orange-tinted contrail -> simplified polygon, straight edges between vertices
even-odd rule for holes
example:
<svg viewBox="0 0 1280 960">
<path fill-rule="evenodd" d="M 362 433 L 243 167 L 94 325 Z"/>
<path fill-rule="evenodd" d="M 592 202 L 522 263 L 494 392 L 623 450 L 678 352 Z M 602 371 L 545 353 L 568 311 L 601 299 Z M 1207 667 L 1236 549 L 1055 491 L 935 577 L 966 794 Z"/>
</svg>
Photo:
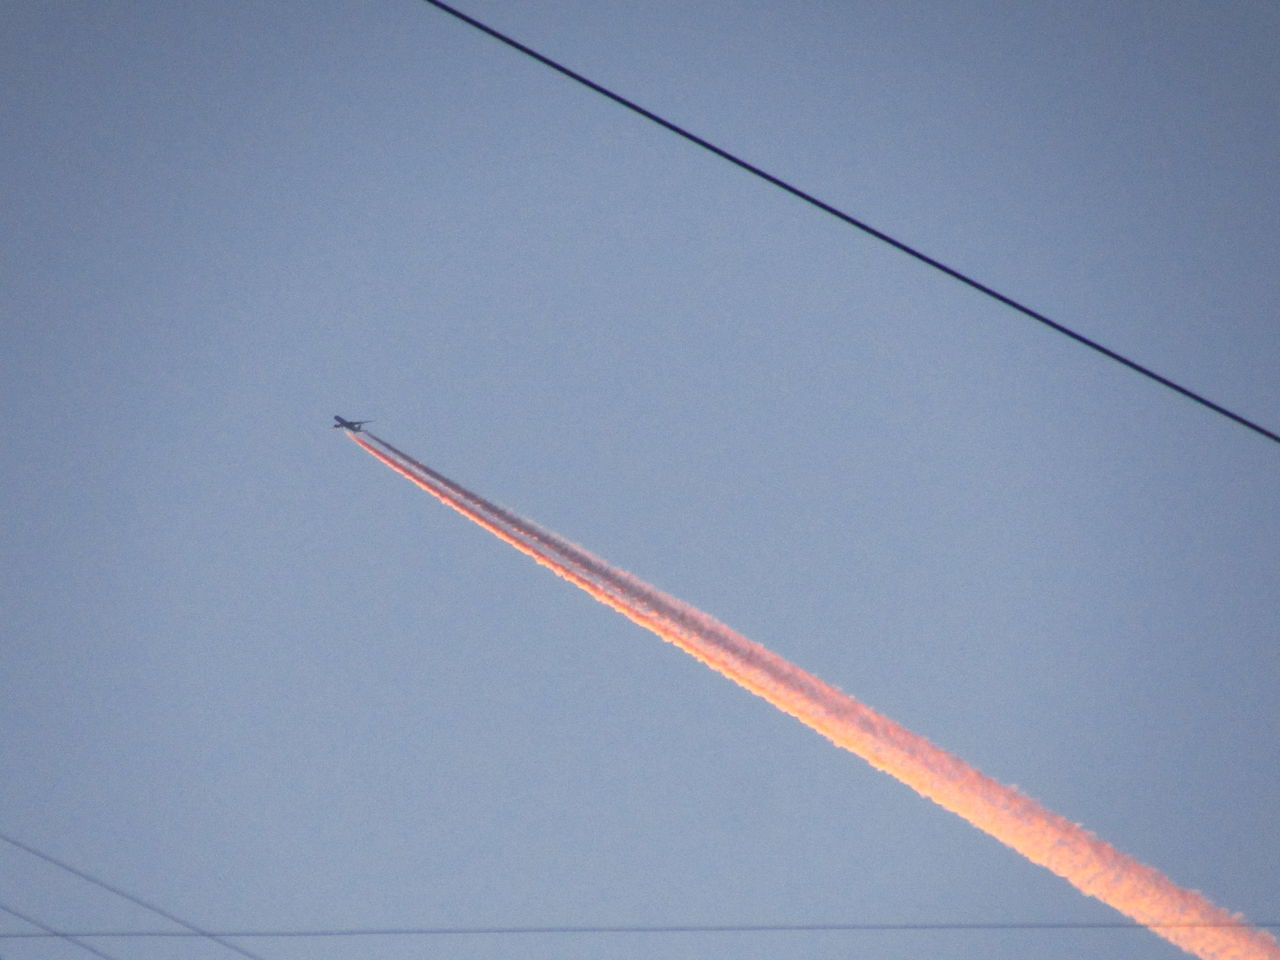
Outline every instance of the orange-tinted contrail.
<svg viewBox="0 0 1280 960">
<path fill-rule="evenodd" d="M 1154 869 L 1113 848 L 1087 830 L 1050 811 L 1012 787 L 1005 786 L 700 611 L 648 585 L 558 537 L 472 493 L 369 433 L 370 443 L 354 432 L 350 437 L 372 455 L 459 512 L 592 595 L 860 757 L 1044 867 L 1190 953 L 1207 960 L 1280 960 L 1280 944 L 1271 936 L 1218 907 L 1197 892 L 1180 888 Z"/>
</svg>

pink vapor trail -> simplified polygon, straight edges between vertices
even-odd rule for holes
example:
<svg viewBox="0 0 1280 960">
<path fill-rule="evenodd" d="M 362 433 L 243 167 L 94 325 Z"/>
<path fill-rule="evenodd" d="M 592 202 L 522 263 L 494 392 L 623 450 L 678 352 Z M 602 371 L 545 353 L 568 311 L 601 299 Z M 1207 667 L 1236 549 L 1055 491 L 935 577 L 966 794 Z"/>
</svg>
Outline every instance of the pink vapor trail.
<svg viewBox="0 0 1280 960">
<path fill-rule="evenodd" d="M 693 607 L 650 586 L 557 536 L 461 487 L 368 432 L 369 442 L 355 432 L 348 435 L 363 449 L 452 508 L 596 598 L 807 725 L 1028 858 L 1193 955 L 1208 960 L 1280 960 L 1280 946 L 1273 937 L 1210 902 L 1200 893 L 1178 887 L 1156 870 L 1115 849 L 1084 828 L 1052 812 L 1014 788 L 1002 784 Z"/>
</svg>

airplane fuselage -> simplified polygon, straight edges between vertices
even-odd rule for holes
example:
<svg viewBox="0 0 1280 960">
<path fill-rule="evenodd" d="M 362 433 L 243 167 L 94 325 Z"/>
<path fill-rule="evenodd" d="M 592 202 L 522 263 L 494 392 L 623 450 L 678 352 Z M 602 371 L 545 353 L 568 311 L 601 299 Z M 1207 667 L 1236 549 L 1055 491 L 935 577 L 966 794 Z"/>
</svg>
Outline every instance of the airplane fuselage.
<svg viewBox="0 0 1280 960">
<path fill-rule="evenodd" d="M 334 429 L 339 428 L 348 430 L 352 432 L 361 432 L 363 425 L 372 421 L 355 421 L 349 420 L 337 415 L 333 415 L 336 422 L 332 425 Z"/>
</svg>

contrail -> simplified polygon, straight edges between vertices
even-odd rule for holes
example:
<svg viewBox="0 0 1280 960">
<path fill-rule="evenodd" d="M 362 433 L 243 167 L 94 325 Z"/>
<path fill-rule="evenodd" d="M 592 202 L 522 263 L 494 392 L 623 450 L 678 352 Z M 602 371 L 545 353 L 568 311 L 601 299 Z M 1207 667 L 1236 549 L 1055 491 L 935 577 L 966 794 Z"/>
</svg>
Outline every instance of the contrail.
<svg viewBox="0 0 1280 960">
<path fill-rule="evenodd" d="M 986 832 L 1024 856 L 1202 960 L 1280 960 L 1280 945 L 1272 936 L 1217 906 L 1199 893 L 1176 886 L 1161 873 L 1108 845 L 1086 829 L 1052 812 L 1014 788 L 998 783 L 959 759 L 693 607 L 650 586 L 560 538 L 470 492 L 373 435 L 348 434 L 363 449 L 457 511 L 611 607 L 675 645 L 863 759 Z"/>
</svg>

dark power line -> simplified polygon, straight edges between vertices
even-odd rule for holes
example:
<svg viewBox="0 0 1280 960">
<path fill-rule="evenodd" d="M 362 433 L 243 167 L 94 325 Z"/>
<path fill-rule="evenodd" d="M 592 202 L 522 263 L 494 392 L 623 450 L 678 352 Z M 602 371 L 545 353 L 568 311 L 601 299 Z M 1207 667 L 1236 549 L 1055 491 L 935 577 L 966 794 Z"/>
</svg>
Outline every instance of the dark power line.
<svg viewBox="0 0 1280 960">
<path fill-rule="evenodd" d="M 159 907 L 110 884 L 73 866 L 7 835 L 0 833 L 0 839 L 81 879 L 143 908 L 186 929 L 192 935 L 207 939 L 252 960 L 263 960 L 265 959 L 240 947 L 217 934 L 206 931 L 170 913 Z M 69 937 L 76 934 L 60 933 L 56 936 Z"/>
<path fill-rule="evenodd" d="M 845 932 L 921 932 L 1097 930 L 1148 930 L 1147 926 L 1127 921 L 1077 922 L 1068 921 L 1027 922 L 911 923 L 657 925 L 431 927 L 254 930 L 219 931 L 218 936 L 249 938 L 355 938 L 359 937 L 571 935 Z M 202 934 L 180 931 L 76 931 L 69 933 L 0 933 L 0 939 L 36 939 L 59 936 L 110 938 L 194 938 Z M 1173 923 L 1152 925 L 1159 928 L 1237 926 L 1226 923 Z M 1280 927 L 1280 923 L 1247 923 L 1242 920 L 1239 926 L 1269 928 Z"/>
<path fill-rule="evenodd" d="M 893 247 L 981 293 L 1218 414 L 1280 445 L 1280 435 L 1076 331 L 878 229 L 649 110 L 478 20 L 438 0 L 422 1 L 452 16 L 616 103 L 853 227 Z"/>
<path fill-rule="evenodd" d="M 104 960 L 117 960 L 119 959 L 84 941 L 73 934 L 60 932 L 33 917 L 21 912 L 13 907 L 0 903 L 0 910 L 40 929 L 43 933 L 37 934 L 25 934 L 26 937 L 34 938 L 38 937 L 57 938 L 71 943 Z M 15 937 L 24 936 L 16 933 Z"/>
</svg>

